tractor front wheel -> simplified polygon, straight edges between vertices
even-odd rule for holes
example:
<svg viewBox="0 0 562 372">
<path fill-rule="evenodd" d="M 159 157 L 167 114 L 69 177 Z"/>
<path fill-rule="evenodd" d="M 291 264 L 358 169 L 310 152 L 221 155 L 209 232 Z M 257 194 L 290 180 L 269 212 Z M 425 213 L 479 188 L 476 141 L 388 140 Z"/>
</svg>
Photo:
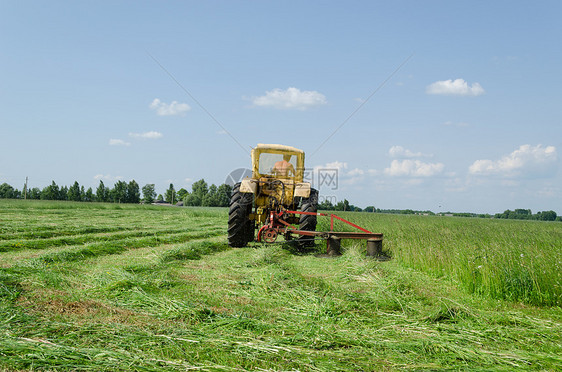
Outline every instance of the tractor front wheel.
<svg viewBox="0 0 562 372">
<path fill-rule="evenodd" d="M 304 212 L 311 212 L 316 213 L 318 206 L 318 190 L 311 188 L 309 198 L 303 198 L 302 202 L 301 211 Z M 315 231 L 317 223 L 317 215 L 307 215 L 303 214 L 300 215 L 299 228 L 300 230 L 311 231 Z M 302 236 L 298 239 L 300 247 L 314 247 L 315 243 L 314 241 L 314 237 L 306 236 Z"/>
<path fill-rule="evenodd" d="M 253 194 L 241 193 L 240 190 L 240 183 L 236 183 L 233 187 L 229 210 L 228 229 L 228 244 L 232 247 L 245 247 L 249 241 L 252 241 L 254 236 L 255 222 L 249 219 L 252 210 L 253 198 Z"/>
</svg>

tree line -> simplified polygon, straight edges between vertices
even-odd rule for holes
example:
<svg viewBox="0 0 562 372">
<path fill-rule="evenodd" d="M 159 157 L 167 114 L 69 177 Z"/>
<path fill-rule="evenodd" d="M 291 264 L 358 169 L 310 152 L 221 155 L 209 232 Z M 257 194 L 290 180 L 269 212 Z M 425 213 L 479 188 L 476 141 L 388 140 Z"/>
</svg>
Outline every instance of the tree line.
<svg viewBox="0 0 562 372">
<path fill-rule="evenodd" d="M 318 209 L 328 211 L 340 211 L 363 212 L 394 214 L 401 214 L 424 215 L 434 216 L 435 215 L 461 217 L 487 218 L 510 219 L 534 220 L 547 221 L 562 221 L 562 216 L 557 216 L 556 212 L 551 210 L 538 212 L 534 215 L 530 209 L 523 209 L 507 210 L 502 213 L 498 213 L 494 215 L 488 214 L 464 213 L 446 212 L 437 214 L 429 210 L 422 211 L 407 209 L 380 209 L 373 206 L 369 206 L 363 209 L 352 204 L 346 199 L 335 204 L 326 199 L 319 203 Z"/>
<path fill-rule="evenodd" d="M 549 211 L 544 211 L 533 214 L 530 209 L 516 209 L 512 211 L 508 209 L 502 213 L 495 214 L 494 218 L 507 219 L 518 219 L 529 220 L 552 221 L 562 221 L 562 218 L 556 214 L 556 212 L 551 210 Z"/>
<path fill-rule="evenodd" d="M 6 183 L 0 184 L 0 198 L 19 199 L 61 200 L 83 202 L 144 203 L 149 204 L 155 202 L 165 202 L 173 204 L 180 202 L 187 206 L 229 207 L 232 189 L 231 185 L 223 184 L 217 187 L 213 184 L 209 185 L 202 179 L 193 183 L 190 192 L 183 188 L 177 191 L 171 183 L 164 194 L 156 195 L 155 184 L 146 184 L 141 189 L 135 179 L 129 182 L 117 181 L 112 188 L 106 186 L 101 180 L 95 191 L 90 187 L 86 189 L 76 181 L 69 187 L 65 186 L 59 187 L 54 181 L 48 186 L 42 189 L 36 187 L 27 189 L 25 185 L 21 191 Z M 554 221 L 562 221 L 562 216 L 557 216 L 555 211 L 543 211 L 533 214 L 530 209 L 516 209 L 513 211 L 509 210 L 493 215 L 488 214 L 460 213 L 447 212 L 438 214 L 459 217 L 468 217 Z M 318 209 L 330 211 L 374 212 L 379 213 L 402 214 L 435 215 L 432 211 L 419 211 L 408 209 L 404 210 L 394 209 L 380 209 L 373 206 L 361 208 L 349 203 L 347 198 L 334 204 L 328 198 L 319 203 Z"/>
<path fill-rule="evenodd" d="M 86 189 L 76 181 L 70 186 L 58 186 L 55 181 L 42 189 L 37 187 L 29 188 L 24 186 L 21 191 L 6 183 L 0 184 L 0 198 L 11 199 L 59 200 L 64 201 L 89 202 L 141 203 L 165 202 L 174 204 L 181 202 L 190 206 L 201 206 L 224 207 L 229 205 L 232 187 L 226 184 L 217 186 L 213 184 L 209 185 L 202 179 L 193 183 L 191 193 L 183 188 L 176 192 L 173 184 L 169 185 L 163 196 L 156 193 L 154 184 L 146 184 L 141 188 L 135 180 L 128 182 L 118 181 L 111 187 L 106 186 L 101 179 L 95 191 L 90 187 Z"/>
</svg>

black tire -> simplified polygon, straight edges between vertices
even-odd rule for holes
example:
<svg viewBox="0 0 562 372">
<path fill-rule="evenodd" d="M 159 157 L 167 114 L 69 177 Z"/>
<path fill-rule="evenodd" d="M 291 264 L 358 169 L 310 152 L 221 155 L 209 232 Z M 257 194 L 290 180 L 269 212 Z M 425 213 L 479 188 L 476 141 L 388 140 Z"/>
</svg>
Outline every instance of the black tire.
<svg viewBox="0 0 562 372">
<path fill-rule="evenodd" d="M 318 190 L 311 188 L 310 194 L 308 198 L 303 198 L 301 208 L 301 212 L 317 212 L 318 204 Z M 301 215 L 300 214 L 299 227 L 300 230 L 311 231 L 315 231 L 317 223 L 317 215 L 303 215 L 305 214 Z M 298 240 L 301 247 L 315 247 L 314 237 L 304 236 L 300 236 Z"/>
<path fill-rule="evenodd" d="M 233 187 L 229 210 L 228 229 L 228 244 L 232 247 L 245 247 L 249 241 L 252 241 L 254 236 L 255 222 L 249 219 L 252 210 L 253 198 L 253 194 L 241 193 L 240 190 L 240 183 L 236 183 Z"/>
</svg>

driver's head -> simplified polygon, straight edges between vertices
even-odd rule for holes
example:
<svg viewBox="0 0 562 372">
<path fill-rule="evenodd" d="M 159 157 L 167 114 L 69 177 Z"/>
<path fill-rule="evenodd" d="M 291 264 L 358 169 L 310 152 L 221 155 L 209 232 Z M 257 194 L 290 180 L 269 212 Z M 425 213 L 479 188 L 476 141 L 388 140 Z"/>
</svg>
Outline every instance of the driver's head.
<svg viewBox="0 0 562 372">
<path fill-rule="evenodd" d="M 287 162 L 289 162 L 291 158 L 291 155 L 283 155 L 283 160 Z"/>
</svg>

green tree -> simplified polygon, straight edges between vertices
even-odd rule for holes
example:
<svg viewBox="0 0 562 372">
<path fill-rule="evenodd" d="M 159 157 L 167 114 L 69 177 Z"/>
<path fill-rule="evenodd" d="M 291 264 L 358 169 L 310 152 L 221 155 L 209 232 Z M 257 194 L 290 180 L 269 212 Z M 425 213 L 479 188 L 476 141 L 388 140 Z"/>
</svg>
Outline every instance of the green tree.
<svg viewBox="0 0 562 372">
<path fill-rule="evenodd" d="M 58 200 L 68 200 L 68 187 L 66 186 L 62 186 L 59 191 L 59 195 Z"/>
<path fill-rule="evenodd" d="M 169 188 L 166 190 L 165 195 L 165 201 L 169 203 L 173 204 L 177 201 L 176 197 L 176 193 L 174 187 L 172 183 L 170 183 Z"/>
<path fill-rule="evenodd" d="M 109 190 L 104 184 L 102 180 L 100 180 L 100 182 L 96 190 L 96 200 L 99 202 L 105 202 L 109 201 Z"/>
<path fill-rule="evenodd" d="M 330 200 L 326 199 L 324 200 L 318 205 L 318 209 L 325 210 L 334 210 L 335 208 L 335 207 Z"/>
<path fill-rule="evenodd" d="M 213 183 L 209 188 L 207 194 L 203 197 L 202 202 L 202 206 L 216 207 L 219 206 L 217 188 Z"/>
<path fill-rule="evenodd" d="M 40 199 L 41 195 L 41 190 L 37 187 L 33 187 L 35 188 L 30 189 L 28 194 L 28 198 L 33 199 Z"/>
<path fill-rule="evenodd" d="M 207 194 L 208 190 L 208 185 L 204 179 L 194 182 L 192 186 L 192 194 L 197 194 L 202 198 Z"/>
<path fill-rule="evenodd" d="M 73 185 L 68 189 L 67 197 L 69 201 L 80 201 L 82 200 L 79 183 L 76 180 Z"/>
<path fill-rule="evenodd" d="M 228 207 L 230 203 L 232 188 L 229 184 L 223 184 L 219 186 L 217 190 L 217 194 L 218 206 L 223 207 Z"/>
<path fill-rule="evenodd" d="M 94 201 L 95 197 L 93 193 L 93 191 L 91 187 L 90 186 L 84 194 L 84 199 L 82 199 L 86 202 L 90 202 Z"/>
<path fill-rule="evenodd" d="M 550 211 L 546 211 L 540 212 L 537 213 L 537 218 L 538 220 L 547 221 L 555 221 L 557 218 L 557 213 L 551 210 Z"/>
<path fill-rule="evenodd" d="M 156 196 L 155 188 L 155 184 L 147 184 L 142 188 L 143 198 L 145 203 L 149 204 L 153 202 Z"/>
<path fill-rule="evenodd" d="M 177 196 L 177 200 L 184 200 L 185 198 L 189 193 L 185 188 L 180 188 L 182 189 L 178 190 L 176 196 Z"/>
<path fill-rule="evenodd" d="M 114 188 L 109 192 L 110 194 L 110 199 L 115 203 L 121 203 L 125 202 L 126 198 L 127 190 L 127 184 L 123 181 L 118 181 L 114 184 Z"/>
<path fill-rule="evenodd" d="M 138 183 L 134 180 L 132 180 L 127 184 L 126 202 L 138 204 L 140 201 L 140 192 Z"/>
<path fill-rule="evenodd" d="M 0 185 L 0 198 L 4 198 L 8 199 L 15 198 L 15 192 L 14 188 L 10 185 L 6 183 L 2 183 L 4 184 Z"/>
<path fill-rule="evenodd" d="M 195 182 L 192 186 L 192 191 L 185 199 L 185 204 L 191 206 L 201 206 L 204 199 L 208 192 L 208 186 L 204 179 Z"/>
<path fill-rule="evenodd" d="M 187 195 L 184 200 L 184 205 L 189 206 L 201 206 L 202 204 L 202 199 L 199 195 L 191 193 Z"/>
<path fill-rule="evenodd" d="M 59 199 L 60 191 L 58 186 L 55 182 L 54 180 L 53 180 L 51 185 L 48 186 L 43 189 L 41 193 L 40 199 L 45 200 L 57 200 Z"/>
</svg>

